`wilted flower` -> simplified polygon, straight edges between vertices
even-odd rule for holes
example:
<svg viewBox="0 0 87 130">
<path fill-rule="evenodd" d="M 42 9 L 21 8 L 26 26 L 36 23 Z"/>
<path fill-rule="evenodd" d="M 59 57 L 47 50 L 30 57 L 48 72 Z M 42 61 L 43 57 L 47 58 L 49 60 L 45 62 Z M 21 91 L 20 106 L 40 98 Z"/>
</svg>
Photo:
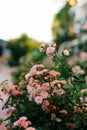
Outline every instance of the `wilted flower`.
<svg viewBox="0 0 87 130">
<path fill-rule="evenodd" d="M 52 113 L 51 116 L 51 120 L 54 120 L 56 118 L 56 114 L 54 113 Z"/>
</svg>

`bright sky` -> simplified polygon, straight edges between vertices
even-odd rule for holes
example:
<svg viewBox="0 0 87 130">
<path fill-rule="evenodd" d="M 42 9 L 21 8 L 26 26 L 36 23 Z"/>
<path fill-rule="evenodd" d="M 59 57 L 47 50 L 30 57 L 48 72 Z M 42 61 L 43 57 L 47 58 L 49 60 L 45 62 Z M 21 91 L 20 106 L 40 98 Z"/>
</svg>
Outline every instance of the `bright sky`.
<svg viewBox="0 0 87 130">
<path fill-rule="evenodd" d="M 41 41 L 49 42 L 52 38 L 51 27 L 52 27 L 53 17 L 58 10 L 60 9 L 63 4 L 63 0 L 0 0 L 0 38 L 6 40 L 13 38 L 15 38 L 19 36 L 23 33 L 25 33 L 30 37 L 35 39 Z"/>
</svg>

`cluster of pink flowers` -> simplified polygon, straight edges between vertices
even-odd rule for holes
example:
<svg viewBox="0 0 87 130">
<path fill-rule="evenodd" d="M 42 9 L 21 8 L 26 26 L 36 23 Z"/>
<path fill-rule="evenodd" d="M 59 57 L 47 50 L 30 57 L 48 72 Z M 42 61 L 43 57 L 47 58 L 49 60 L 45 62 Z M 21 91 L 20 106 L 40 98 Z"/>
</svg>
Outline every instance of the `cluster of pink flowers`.
<svg viewBox="0 0 87 130">
<path fill-rule="evenodd" d="M 85 74 L 85 71 L 83 69 L 82 70 L 80 66 L 76 65 L 72 68 L 72 70 L 73 72 L 81 75 Z"/>
<path fill-rule="evenodd" d="M 13 85 L 8 83 L 9 82 L 4 82 L 1 86 L 2 93 L 3 91 L 5 94 L 12 95 L 22 95 L 23 93 L 19 88 L 17 85 Z"/>
<path fill-rule="evenodd" d="M 42 52 L 46 52 L 46 55 L 49 56 L 53 55 L 54 51 L 55 53 L 56 47 L 56 43 L 52 42 L 48 44 L 48 45 L 44 43 L 41 44 L 39 49 L 41 53 Z"/>
<path fill-rule="evenodd" d="M 26 119 L 28 118 L 26 117 L 20 117 L 15 123 L 14 121 L 13 128 L 17 128 L 17 127 L 21 128 L 22 127 L 26 130 L 34 130 L 36 129 L 32 127 L 28 127 L 32 125 L 32 123 Z"/>
<path fill-rule="evenodd" d="M 29 73 L 28 74 L 27 73 L 25 77 L 27 81 L 27 84 L 28 82 L 27 88 L 29 95 L 29 100 L 32 101 L 36 102 L 38 104 L 42 104 L 42 109 L 48 112 L 49 110 L 49 108 L 55 109 L 55 106 L 52 106 L 49 101 L 49 99 L 50 99 L 57 94 L 59 96 L 64 95 L 66 93 L 63 88 L 63 87 L 66 83 L 66 81 L 64 80 L 59 80 L 60 72 L 53 70 L 51 70 L 45 69 L 44 65 L 40 64 L 37 64 L 39 65 L 36 65 L 31 68 Z"/>
</svg>

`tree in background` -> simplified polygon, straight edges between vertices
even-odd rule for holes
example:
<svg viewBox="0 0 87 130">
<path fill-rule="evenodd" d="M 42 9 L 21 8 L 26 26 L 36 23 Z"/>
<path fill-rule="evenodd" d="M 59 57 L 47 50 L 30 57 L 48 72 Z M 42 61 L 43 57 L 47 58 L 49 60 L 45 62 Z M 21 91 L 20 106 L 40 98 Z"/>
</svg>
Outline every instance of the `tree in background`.
<svg viewBox="0 0 87 130">
<path fill-rule="evenodd" d="M 40 43 L 35 40 L 34 40 L 30 38 L 28 38 L 28 36 L 24 34 L 19 37 L 20 38 L 9 40 L 7 44 L 7 48 L 9 49 L 11 53 L 11 57 L 10 58 L 9 63 L 11 66 L 15 66 L 19 65 L 19 61 L 21 57 L 26 56 L 28 54 L 30 53 L 28 52 L 32 52 L 34 49 L 38 48 L 38 47 Z"/>
<path fill-rule="evenodd" d="M 60 10 L 61 11 L 57 13 L 54 17 L 53 26 L 52 25 L 53 40 L 58 44 L 60 44 L 65 41 L 71 40 L 75 37 L 73 28 L 74 24 L 74 14 L 71 15 L 69 11 L 70 11 L 71 6 L 69 4 L 65 4 L 65 6 Z"/>
<path fill-rule="evenodd" d="M 74 22 L 76 21 L 74 21 L 75 17 L 75 12 L 71 13 L 73 12 L 71 11 L 73 7 L 72 6 L 76 4 L 78 1 L 79 0 L 66 0 L 66 4 L 64 6 L 54 17 L 53 23 L 52 27 L 53 39 L 57 44 L 60 44 L 66 41 L 73 41 L 71 40 L 75 39 L 76 35 L 75 34 Z"/>
</svg>

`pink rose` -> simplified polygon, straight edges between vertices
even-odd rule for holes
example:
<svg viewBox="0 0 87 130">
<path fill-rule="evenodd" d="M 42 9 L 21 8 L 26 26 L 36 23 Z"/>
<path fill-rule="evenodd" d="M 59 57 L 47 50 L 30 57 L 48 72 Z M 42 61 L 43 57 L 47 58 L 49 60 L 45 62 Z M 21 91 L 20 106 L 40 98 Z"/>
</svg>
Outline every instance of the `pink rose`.
<svg viewBox="0 0 87 130">
<path fill-rule="evenodd" d="M 49 42 L 49 46 L 55 48 L 57 47 L 55 42 L 51 42 L 50 44 Z"/>
<path fill-rule="evenodd" d="M 49 106 L 50 104 L 48 100 L 44 100 L 42 105 L 42 109 L 47 112 L 49 112 L 50 111 Z"/>
<path fill-rule="evenodd" d="M 36 96 L 34 100 L 37 104 L 41 104 L 43 100 L 42 96 Z"/>
<path fill-rule="evenodd" d="M 46 91 L 42 91 L 40 95 L 44 98 L 42 99 L 46 99 L 48 96 L 48 92 Z"/>
<path fill-rule="evenodd" d="M 27 119 L 27 117 L 23 116 L 24 117 L 20 117 L 19 120 L 24 121 L 28 120 Z"/>
<path fill-rule="evenodd" d="M 31 122 L 29 121 L 27 121 L 27 117 L 23 117 L 19 118 L 13 125 L 13 128 L 20 127 L 22 127 L 26 129 L 30 124 L 31 126 Z"/>
<path fill-rule="evenodd" d="M 33 89 L 33 87 L 29 85 L 27 85 L 27 89 L 28 93 L 31 93 Z"/>
<path fill-rule="evenodd" d="M 49 83 L 43 83 L 42 85 L 42 89 L 45 90 L 49 90 Z"/>
<path fill-rule="evenodd" d="M 46 51 L 47 56 L 50 56 L 54 54 L 52 53 L 54 53 L 56 49 L 53 47 L 48 47 Z"/>
<path fill-rule="evenodd" d="M 24 93 L 19 90 L 14 89 L 12 92 L 12 95 L 22 95 Z"/>
<path fill-rule="evenodd" d="M 58 76 L 59 77 L 60 76 L 60 72 L 54 71 L 56 70 L 51 70 L 49 73 L 52 78 L 54 78 Z"/>
<path fill-rule="evenodd" d="M 6 114 L 8 115 L 15 111 L 15 108 L 14 107 L 10 107 L 6 109 Z"/>
<path fill-rule="evenodd" d="M 85 102 L 84 101 L 84 98 L 82 97 L 79 98 L 81 103 Z"/>
<path fill-rule="evenodd" d="M 87 87 L 86 89 L 82 89 L 81 92 L 81 94 L 83 94 L 87 93 Z"/>
<path fill-rule="evenodd" d="M 58 83 L 59 85 L 59 80 L 55 80 L 51 82 L 51 86 L 54 87 L 56 84 L 56 87 Z"/>
<path fill-rule="evenodd" d="M 37 130 L 33 127 L 30 127 L 25 130 Z"/>
<path fill-rule="evenodd" d="M 36 75 L 36 71 L 37 73 L 36 68 L 31 68 L 30 71 L 30 76 L 32 76 Z"/>
<path fill-rule="evenodd" d="M 64 115 L 68 114 L 69 113 L 65 110 L 61 110 L 58 112 Z"/>
<path fill-rule="evenodd" d="M 42 43 L 39 48 L 40 52 L 45 52 L 46 48 L 46 44 L 44 43 Z"/>
<path fill-rule="evenodd" d="M 69 51 L 67 50 L 63 50 L 62 54 L 65 56 L 69 56 Z"/>
<path fill-rule="evenodd" d="M 28 126 L 32 124 L 30 121 L 24 121 L 21 125 L 22 127 L 26 129 L 27 127 L 28 129 Z"/>
</svg>

